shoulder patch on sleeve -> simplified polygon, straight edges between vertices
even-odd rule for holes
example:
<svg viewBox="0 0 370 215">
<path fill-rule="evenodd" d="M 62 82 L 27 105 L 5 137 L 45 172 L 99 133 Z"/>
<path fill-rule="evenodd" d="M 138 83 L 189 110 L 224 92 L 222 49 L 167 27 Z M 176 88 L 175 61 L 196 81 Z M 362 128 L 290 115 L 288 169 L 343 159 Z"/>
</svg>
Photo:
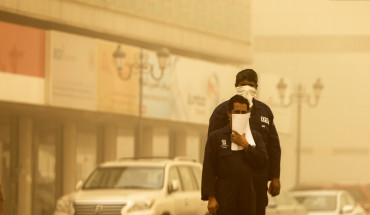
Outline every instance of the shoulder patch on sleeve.
<svg viewBox="0 0 370 215">
<path fill-rule="evenodd" d="M 263 122 L 269 125 L 269 119 L 267 117 L 261 116 L 261 122 Z"/>
</svg>

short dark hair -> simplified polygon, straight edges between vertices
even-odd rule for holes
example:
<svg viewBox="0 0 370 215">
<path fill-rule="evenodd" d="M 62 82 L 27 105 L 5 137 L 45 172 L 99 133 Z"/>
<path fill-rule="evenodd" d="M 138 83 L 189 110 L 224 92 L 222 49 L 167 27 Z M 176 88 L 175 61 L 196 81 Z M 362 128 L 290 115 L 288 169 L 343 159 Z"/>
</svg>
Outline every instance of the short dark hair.
<svg viewBox="0 0 370 215">
<path fill-rule="evenodd" d="M 241 71 L 236 75 L 235 85 L 238 85 L 238 83 L 246 79 L 249 81 L 256 82 L 254 83 L 258 84 L 258 77 L 256 72 L 252 69 L 245 69 Z"/>
<path fill-rule="evenodd" d="M 249 110 L 249 104 L 248 100 L 243 97 L 244 96 L 238 95 L 234 95 L 234 96 L 230 98 L 228 105 L 228 111 L 231 112 L 232 112 L 232 111 L 234 107 L 234 103 L 247 104 L 247 110 Z"/>
</svg>

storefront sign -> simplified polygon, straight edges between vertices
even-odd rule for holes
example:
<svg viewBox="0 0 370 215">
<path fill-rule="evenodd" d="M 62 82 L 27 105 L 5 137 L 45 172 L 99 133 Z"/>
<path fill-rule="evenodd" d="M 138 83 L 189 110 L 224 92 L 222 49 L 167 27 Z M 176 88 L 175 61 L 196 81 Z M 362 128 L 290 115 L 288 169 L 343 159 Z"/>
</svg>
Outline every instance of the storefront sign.
<svg viewBox="0 0 370 215">
<path fill-rule="evenodd" d="M 172 92 L 173 101 L 172 118 L 174 120 L 196 123 L 207 124 L 210 116 L 216 106 L 233 95 L 235 91 L 232 80 L 235 79 L 236 69 L 229 67 L 204 61 L 181 57 L 175 61 L 174 72 L 174 76 L 172 80 L 173 89 Z"/>
<path fill-rule="evenodd" d="M 54 31 L 49 31 L 47 34 L 47 51 L 46 55 L 47 65 L 46 71 L 47 91 L 47 101 L 49 105 L 90 110 L 96 110 L 96 100 L 97 74 L 96 70 L 97 66 L 97 41 L 91 38 L 84 37 L 60 32 Z"/>
<path fill-rule="evenodd" d="M 44 91 L 44 68 L 45 46 L 45 31 L 33 28 L 2 22 L 0 22 L 0 100 L 39 104 L 45 104 Z"/>
<path fill-rule="evenodd" d="M 140 48 L 104 41 L 99 41 L 98 52 L 98 101 L 97 105 L 99 111 L 110 112 L 131 115 L 138 115 L 139 105 L 139 73 L 136 67 L 137 59 L 140 52 Z M 121 69 L 118 69 L 113 55 L 119 44 L 121 50 L 125 53 L 125 57 L 122 59 L 124 63 Z"/>
<path fill-rule="evenodd" d="M 164 119 L 170 119 L 171 113 L 172 100 L 171 93 L 172 88 L 177 86 L 171 86 L 172 69 L 170 64 L 166 65 L 166 67 L 163 71 L 159 68 L 157 55 L 155 52 L 144 50 L 143 53 L 143 57 L 139 59 L 143 67 L 142 71 L 143 79 L 143 85 L 142 92 L 143 96 L 142 105 L 142 113 L 143 117 L 157 118 Z"/>
</svg>

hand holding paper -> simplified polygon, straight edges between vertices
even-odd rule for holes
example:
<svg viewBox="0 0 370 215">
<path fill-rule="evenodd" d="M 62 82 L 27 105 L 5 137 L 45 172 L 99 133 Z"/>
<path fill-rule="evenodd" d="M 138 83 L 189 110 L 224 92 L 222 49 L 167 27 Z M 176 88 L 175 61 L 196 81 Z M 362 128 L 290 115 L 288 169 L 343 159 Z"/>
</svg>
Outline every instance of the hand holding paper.
<svg viewBox="0 0 370 215">
<path fill-rule="evenodd" d="M 239 146 L 238 149 L 238 150 L 245 149 L 247 146 L 248 148 L 248 143 L 245 136 L 245 132 L 244 134 L 240 134 L 240 133 L 234 130 L 232 130 L 231 138 L 231 142 Z"/>
<path fill-rule="evenodd" d="M 246 114 L 232 114 L 232 130 L 234 130 L 238 132 L 241 135 L 245 134 L 246 139 L 250 146 L 255 146 L 255 143 L 252 135 L 251 132 L 249 124 L 250 113 Z M 235 151 L 239 150 L 243 150 L 243 147 L 240 146 L 233 142 L 232 142 L 231 146 L 231 150 Z"/>
</svg>

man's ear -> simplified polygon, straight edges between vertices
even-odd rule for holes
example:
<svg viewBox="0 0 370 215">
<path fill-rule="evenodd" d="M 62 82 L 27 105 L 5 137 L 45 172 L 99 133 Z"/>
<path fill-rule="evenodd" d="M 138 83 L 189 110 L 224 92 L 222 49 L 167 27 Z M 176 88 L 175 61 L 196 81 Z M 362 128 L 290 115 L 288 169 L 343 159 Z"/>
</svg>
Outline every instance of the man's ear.
<svg viewBox="0 0 370 215">
<path fill-rule="evenodd" d="M 229 111 L 227 111 L 227 114 L 230 119 L 231 116 L 231 112 Z"/>
</svg>

